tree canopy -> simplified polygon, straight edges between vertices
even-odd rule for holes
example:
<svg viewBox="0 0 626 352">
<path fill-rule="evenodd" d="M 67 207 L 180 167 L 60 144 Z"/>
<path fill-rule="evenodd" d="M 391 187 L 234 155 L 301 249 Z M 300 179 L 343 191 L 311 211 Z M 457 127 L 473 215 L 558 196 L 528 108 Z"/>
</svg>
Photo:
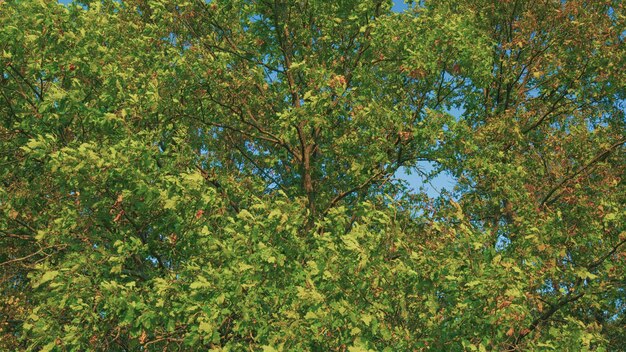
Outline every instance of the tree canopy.
<svg viewBox="0 0 626 352">
<path fill-rule="evenodd" d="M 147 351 L 200 350 L 223 351 L 616 351 L 626 347 L 626 6 L 622 0 L 433 0 L 411 2 L 406 12 L 393 13 L 391 0 L 185 0 L 85 0 L 63 5 L 51 0 L 0 0 L 0 349 L 39 351 Z M 425 183 L 442 172 L 455 178 L 456 188 L 434 197 L 395 177 L 401 168 L 419 174 Z M 426 161 L 434 170 L 421 169 Z"/>
</svg>

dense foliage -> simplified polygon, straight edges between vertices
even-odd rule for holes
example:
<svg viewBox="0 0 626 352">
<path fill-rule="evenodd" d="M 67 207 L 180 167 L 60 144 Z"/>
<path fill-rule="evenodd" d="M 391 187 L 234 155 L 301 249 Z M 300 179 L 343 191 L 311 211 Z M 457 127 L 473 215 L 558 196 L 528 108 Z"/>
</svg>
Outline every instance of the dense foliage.
<svg viewBox="0 0 626 352">
<path fill-rule="evenodd" d="M 626 347 L 626 116 L 626 8 L 621 0 L 443 0 L 414 2 L 404 13 L 392 13 L 391 1 L 257 0 L 167 1 L 163 0 L 81 1 L 65 6 L 51 0 L 0 0 L 0 349 L 43 351 L 159 351 L 163 350 L 264 351 L 475 351 L 500 350 L 617 351 Z M 409 189 L 395 176 L 402 167 L 423 176 L 425 182 L 439 172 L 457 180 L 456 188 L 437 197 Z M 437 167 L 431 174 L 421 169 L 425 161 Z"/>
</svg>

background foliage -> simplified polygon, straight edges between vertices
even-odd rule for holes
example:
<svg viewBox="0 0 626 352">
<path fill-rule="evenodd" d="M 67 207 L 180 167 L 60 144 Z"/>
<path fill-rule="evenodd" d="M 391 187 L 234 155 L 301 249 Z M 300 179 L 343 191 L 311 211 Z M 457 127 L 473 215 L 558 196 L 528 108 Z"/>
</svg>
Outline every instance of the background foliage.
<svg viewBox="0 0 626 352">
<path fill-rule="evenodd" d="M 623 1 L 440 0 L 414 2 L 406 13 L 391 13 L 391 1 L 229 0 L 168 2 L 163 0 L 83 1 L 64 6 L 49 0 L 0 0 L 0 267 L 0 349 L 41 351 L 108 350 L 196 350 L 473 351 L 502 350 L 617 351 L 626 346 L 626 216 L 625 157 L 626 16 Z M 456 191 L 434 198 L 408 190 L 394 175 L 403 166 L 428 178 L 446 171 L 458 180 Z M 424 160 L 437 166 L 430 176 L 418 167 Z"/>
</svg>

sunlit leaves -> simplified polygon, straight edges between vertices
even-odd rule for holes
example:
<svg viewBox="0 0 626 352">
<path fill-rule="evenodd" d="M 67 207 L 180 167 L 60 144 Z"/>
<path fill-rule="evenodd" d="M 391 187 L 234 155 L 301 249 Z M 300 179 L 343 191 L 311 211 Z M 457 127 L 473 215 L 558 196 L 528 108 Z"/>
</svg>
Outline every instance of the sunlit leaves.
<svg viewBox="0 0 626 352">
<path fill-rule="evenodd" d="M 424 1 L 399 14 L 390 12 L 391 2 L 264 1 L 105 1 L 60 5 L 53 1 L 5 1 L 0 3 L 0 213 L 2 320 L 0 349 L 53 350 L 336 350 L 341 351 L 400 350 L 608 350 L 621 348 L 625 265 L 624 205 L 624 8 L 620 1 Z M 418 169 L 423 161 L 435 166 L 429 176 L 445 171 L 459 179 L 455 189 L 438 197 L 410 193 L 393 178 L 400 168 Z"/>
</svg>

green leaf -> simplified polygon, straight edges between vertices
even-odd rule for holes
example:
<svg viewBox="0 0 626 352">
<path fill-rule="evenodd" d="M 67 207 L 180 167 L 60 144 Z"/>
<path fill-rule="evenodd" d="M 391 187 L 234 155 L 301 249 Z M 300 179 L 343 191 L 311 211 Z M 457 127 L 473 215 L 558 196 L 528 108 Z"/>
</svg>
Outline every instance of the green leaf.
<svg viewBox="0 0 626 352">
<path fill-rule="evenodd" d="M 200 322 L 199 326 L 198 327 L 198 332 L 207 335 L 212 334 L 213 328 L 213 327 L 210 323 L 206 322 Z"/>
<path fill-rule="evenodd" d="M 54 342 L 50 342 L 42 347 L 40 351 L 44 352 L 48 352 L 53 351 L 56 346 L 56 343 Z"/>
<path fill-rule="evenodd" d="M 59 275 L 59 271 L 55 270 L 51 270 L 44 273 L 37 283 L 32 286 L 36 288 L 47 282 L 51 281 Z"/>
</svg>

